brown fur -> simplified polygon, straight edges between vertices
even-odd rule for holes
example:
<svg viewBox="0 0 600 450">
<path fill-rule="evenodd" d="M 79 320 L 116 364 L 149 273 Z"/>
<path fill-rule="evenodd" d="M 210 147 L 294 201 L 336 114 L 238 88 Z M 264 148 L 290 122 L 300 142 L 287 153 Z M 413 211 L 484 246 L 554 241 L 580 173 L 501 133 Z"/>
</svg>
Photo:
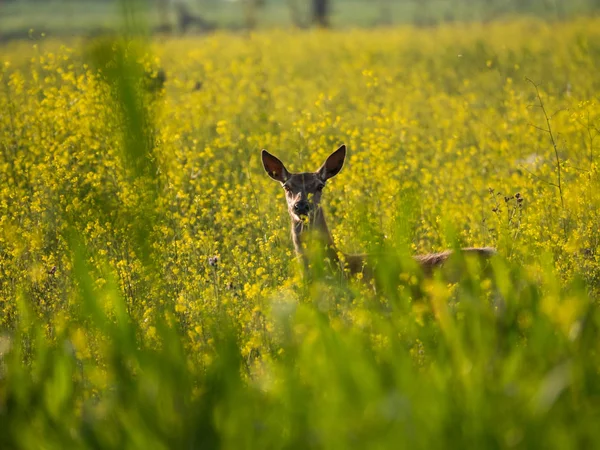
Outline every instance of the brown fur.
<svg viewBox="0 0 600 450">
<path fill-rule="evenodd" d="M 326 222 L 320 203 L 322 190 L 327 180 L 337 174 L 342 168 L 346 153 L 346 148 L 344 144 L 338 150 L 331 154 L 319 170 L 313 173 L 290 173 L 279 159 L 263 150 L 262 159 L 265 170 L 274 179 L 280 182 L 286 192 L 286 198 L 292 226 L 292 238 L 296 252 L 304 261 L 307 266 L 308 262 L 304 246 L 304 240 L 308 230 L 312 231 L 325 250 L 325 256 L 341 268 L 347 270 L 352 274 L 357 274 L 361 273 L 368 278 L 372 278 L 372 270 L 367 264 L 367 255 L 360 254 L 348 255 L 337 250 Z M 430 275 L 434 269 L 442 266 L 453 253 L 452 249 L 443 252 L 419 255 L 413 257 L 426 274 Z M 475 248 L 461 248 L 462 253 L 476 255 L 486 259 L 496 253 L 495 249 L 489 247 Z M 301 205 L 303 214 L 297 213 Z"/>
<path fill-rule="evenodd" d="M 431 275 L 434 269 L 441 267 L 451 257 L 454 252 L 451 250 L 447 250 L 442 252 L 422 255 L 418 255 L 413 257 L 419 264 L 425 273 L 426 274 Z M 484 259 L 486 259 L 496 254 L 496 250 L 491 247 L 470 247 L 460 249 L 460 252 L 467 255 L 474 255 Z"/>
</svg>

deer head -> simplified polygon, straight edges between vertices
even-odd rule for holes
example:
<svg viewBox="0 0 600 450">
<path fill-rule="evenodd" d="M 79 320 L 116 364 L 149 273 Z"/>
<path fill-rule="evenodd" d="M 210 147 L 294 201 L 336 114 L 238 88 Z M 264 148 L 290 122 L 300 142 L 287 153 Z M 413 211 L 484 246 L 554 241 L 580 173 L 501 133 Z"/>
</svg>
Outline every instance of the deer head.
<svg viewBox="0 0 600 450">
<path fill-rule="evenodd" d="M 320 168 L 316 172 L 300 173 L 290 173 L 279 159 L 266 151 L 262 150 L 262 161 L 265 169 L 269 176 L 280 183 L 284 189 L 289 213 L 293 222 L 302 222 L 307 219 L 309 223 L 313 221 L 316 214 L 320 212 L 320 203 L 322 191 L 327 181 L 339 173 L 342 168 L 346 154 L 346 146 L 343 145 L 330 155 Z"/>
</svg>

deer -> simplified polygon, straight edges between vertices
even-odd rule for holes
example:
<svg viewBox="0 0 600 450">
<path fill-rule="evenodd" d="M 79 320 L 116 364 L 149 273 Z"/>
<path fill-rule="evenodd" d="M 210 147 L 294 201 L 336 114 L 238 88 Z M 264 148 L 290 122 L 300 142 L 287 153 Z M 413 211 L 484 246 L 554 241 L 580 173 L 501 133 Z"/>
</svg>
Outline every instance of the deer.
<svg viewBox="0 0 600 450">
<path fill-rule="evenodd" d="M 322 192 L 327 182 L 341 171 L 346 157 L 346 146 L 342 145 L 331 154 L 316 172 L 292 173 L 288 171 L 280 159 L 263 149 L 261 155 L 264 168 L 269 176 L 280 183 L 284 190 L 291 223 L 292 239 L 296 254 L 302 259 L 307 268 L 309 263 L 306 248 L 306 238 L 311 230 L 324 251 L 324 256 L 339 267 L 353 275 L 361 274 L 368 279 L 373 277 L 373 268 L 368 265 L 369 254 L 347 254 L 339 251 L 336 246 L 329 230 L 321 204 Z M 447 251 L 411 256 L 426 276 L 431 276 L 436 268 L 441 268 L 455 252 L 451 249 Z M 488 258 L 496 254 L 496 250 L 491 247 L 469 247 L 458 250 L 464 254 L 472 254 L 484 259 Z"/>
</svg>

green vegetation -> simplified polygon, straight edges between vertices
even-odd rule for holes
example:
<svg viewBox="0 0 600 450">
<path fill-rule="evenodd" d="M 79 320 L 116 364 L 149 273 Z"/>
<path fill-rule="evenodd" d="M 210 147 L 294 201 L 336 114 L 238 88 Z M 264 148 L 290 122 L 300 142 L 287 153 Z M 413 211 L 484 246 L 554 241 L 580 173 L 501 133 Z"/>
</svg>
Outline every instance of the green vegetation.
<svg viewBox="0 0 600 450">
<path fill-rule="evenodd" d="M 362 27 L 410 23 L 428 26 L 448 22 L 469 22 L 513 18 L 521 13 L 552 20 L 562 20 L 579 15 L 597 12 L 600 4 L 597 0 L 378 0 L 331 0 L 331 22 L 335 28 Z M 28 36 L 32 29 L 37 37 L 41 32 L 55 36 L 85 35 L 101 33 L 113 29 L 121 14 L 120 2 L 113 0 L 6 0 L 0 3 L 0 39 L 12 39 Z M 248 26 L 249 22 L 260 28 L 275 28 L 288 27 L 297 22 L 306 25 L 310 25 L 311 0 L 240 0 L 236 1 L 206 0 L 190 0 L 179 2 L 167 2 L 167 6 L 161 9 L 158 1 L 147 2 L 143 1 L 137 2 L 137 8 L 147 12 L 150 28 L 156 30 L 166 23 L 173 27 L 172 32 L 179 33 L 176 3 L 183 3 L 192 14 L 199 15 L 219 28 L 238 29 Z M 198 26 L 191 26 L 185 33 L 198 33 L 202 31 Z"/>
<path fill-rule="evenodd" d="M 244 36 L 224 33 L 159 41 L 99 39 L 74 48 L 52 39 L 10 43 L 0 60 L 0 400 L 0 448 L 187 448 L 264 449 L 431 448 L 566 449 L 595 448 L 600 440 L 600 322 L 600 237 L 599 107 L 600 23 L 594 18 L 552 24 L 529 18 L 503 23 L 340 31 L 261 31 Z M 325 210 L 339 249 L 380 253 L 378 287 L 332 270 L 306 278 L 294 258 L 282 189 L 264 173 L 260 160 L 261 147 L 281 156 L 292 171 L 314 170 L 341 142 L 348 145 L 347 165 L 324 189 Z M 404 262 L 403 256 L 454 247 L 492 245 L 499 250 L 488 271 L 458 259 L 459 270 L 426 279 Z M 167 76 L 163 87 L 159 67 Z"/>
</svg>

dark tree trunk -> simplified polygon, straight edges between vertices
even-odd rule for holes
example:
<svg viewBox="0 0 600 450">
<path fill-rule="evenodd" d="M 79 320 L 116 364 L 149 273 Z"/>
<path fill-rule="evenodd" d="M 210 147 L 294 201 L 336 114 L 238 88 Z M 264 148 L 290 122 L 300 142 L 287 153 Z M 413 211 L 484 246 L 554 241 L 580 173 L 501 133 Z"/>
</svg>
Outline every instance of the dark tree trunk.
<svg viewBox="0 0 600 450">
<path fill-rule="evenodd" d="M 159 28 L 164 31 L 170 29 L 169 14 L 169 0 L 158 0 Z"/>
<path fill-rule="evenodd" d="M 329 0 L 313 0 L 313 19 L 316 24 L 323 27 L 329 27 Z"/>
</svg>

